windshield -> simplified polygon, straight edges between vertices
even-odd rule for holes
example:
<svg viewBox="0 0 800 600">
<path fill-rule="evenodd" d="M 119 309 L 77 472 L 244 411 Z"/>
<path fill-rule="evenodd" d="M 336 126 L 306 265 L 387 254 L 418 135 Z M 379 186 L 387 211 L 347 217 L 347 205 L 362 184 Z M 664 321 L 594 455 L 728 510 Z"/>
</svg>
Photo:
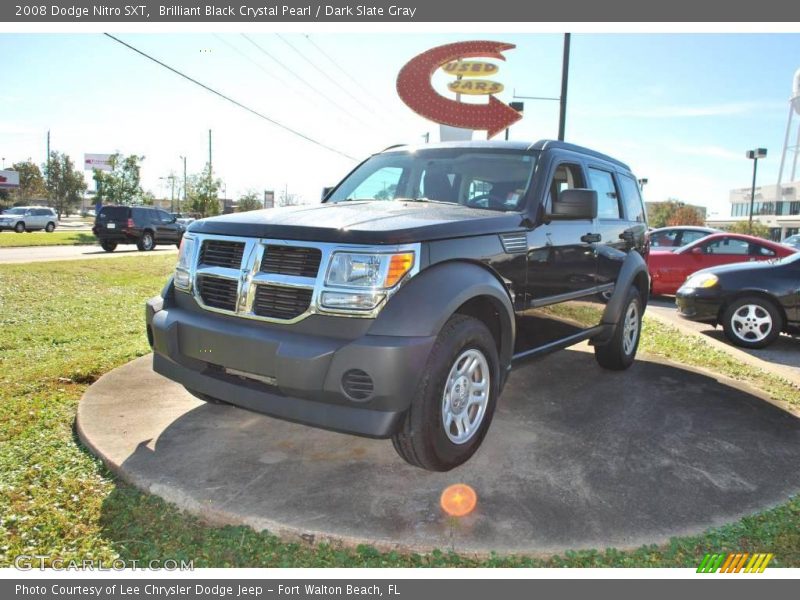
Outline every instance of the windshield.
<svg viewBox="0 0 800 600">
<path fill-rule="evenodd" d="M 374 156 L 361 165 L 342 182 L 326 202 L 338 202 L 359 200 L 376 201 L 408 200 L 442 202 L 499 211 L 511 211 L 519 209 L 530 185 L 537 155 L 513 151 L 472 148 L 449 148 L 402 152 L 390 152 Z"/>
<path fill-rule="evenodd" d="M 3 211 L 3 214 L 20 215 L 24 215 L 27 209 L 22 207 L 17 207 L 19 208 L 13 208 Z"/>
</svg>

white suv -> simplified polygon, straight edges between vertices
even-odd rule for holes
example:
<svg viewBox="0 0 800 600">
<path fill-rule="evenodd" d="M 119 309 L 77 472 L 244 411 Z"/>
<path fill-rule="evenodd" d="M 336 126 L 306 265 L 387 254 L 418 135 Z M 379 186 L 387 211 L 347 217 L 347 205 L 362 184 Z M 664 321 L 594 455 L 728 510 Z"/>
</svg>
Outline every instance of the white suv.
<svg viewBox="0 0 800 600">
<path fill-rule="evenodd" d="M 49 233 L 55 230 L 58 220 L 58 216 L 53 208 L 32 206 L 30 207 L 16 207 L 8 209 L 0 215 L 0 231 L 7 230 L 13 230 L 19 233 L 30 231 L 43 230 Z"/>
</svg>

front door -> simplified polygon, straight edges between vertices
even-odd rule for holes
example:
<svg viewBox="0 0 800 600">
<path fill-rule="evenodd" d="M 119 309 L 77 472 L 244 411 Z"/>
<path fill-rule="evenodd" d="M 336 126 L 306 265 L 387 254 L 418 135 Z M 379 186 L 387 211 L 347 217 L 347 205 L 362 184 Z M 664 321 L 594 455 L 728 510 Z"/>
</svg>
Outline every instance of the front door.
<svg viewBox="0 0 800 600">
<path fill-rule="evenodd" d="M 597 232 L 592 219 L 563 221 L 557 220 L 542 224 L 528 233 L 528 253 L 526 309 L 517 316 L 517 352 L 526 352 L 578 334 L 599 322 L 600 317 L 594 302 L 597 292 L 597 260 L 595 250 L 597 243 Z M 578 163 L 562 162 L 553 166 L 549 181 L 546 203 L 549 207 L 563 189 L 586 187 L 583 167 Z"/>
</svg>

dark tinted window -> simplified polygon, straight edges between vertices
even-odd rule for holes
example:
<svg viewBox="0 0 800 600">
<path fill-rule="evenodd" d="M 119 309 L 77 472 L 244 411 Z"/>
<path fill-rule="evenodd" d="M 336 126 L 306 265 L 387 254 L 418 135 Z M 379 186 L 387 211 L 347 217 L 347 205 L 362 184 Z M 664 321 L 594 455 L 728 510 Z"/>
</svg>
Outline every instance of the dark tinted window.
<svg viewBox="0 0 800 600">
<path fill-rule="evenodd" d="M 597 191 L 598 213 L 598 218 L 605 219 L 619 219 L 621 215 L 618 196 L 612 173 L 599 169 L 590 167 L 588 170 L 589 182 L 590 188 Z"/>
<path fill-rule="evenodd" d="M 107 206 L 102 208 L 98 217 L 99 220 L 118 221 L 123 221 L 128 219 L 130 214 L 130 207 Z"/>
<path fill-rule="evenodd" d="M 173 221 L 173 217 L 168 213 L 167 212 L 162 210 L 158 210 L 157 212 L 160 219 L 162 223 L 170 223 Z"/>
<path fill-rule="evenodd" d="M 644 209 L 640 193 L 638 182 L 631 177 L 626 175 L 620 175 L 619 180 L 627 219 L 631 221 L 644 222 L 646 221 Z M 683 243 L 687 243 L 685 237 Z"/>
</svg>

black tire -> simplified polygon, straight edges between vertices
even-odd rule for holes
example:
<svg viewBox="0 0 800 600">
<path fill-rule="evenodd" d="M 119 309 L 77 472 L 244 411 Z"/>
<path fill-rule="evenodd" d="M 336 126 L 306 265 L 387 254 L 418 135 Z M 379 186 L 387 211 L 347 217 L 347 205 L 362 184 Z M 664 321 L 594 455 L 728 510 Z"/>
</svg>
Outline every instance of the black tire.
<svg viewBox="0 0 800 600">
<path fill-rule="evenodd" d="M 152 251 L 155 247 L 155 241 L 152 233 L 148 231 L 145 231 L 136 243 L 138 250 L 143 251 Z"/>
<path fill-rule="evenodd" d="M 14 229 L 16 233 L 22 233 L 26 231 L 26 228 L 24 222 L 19 222 L 15 225 Z"/>
<path fill-rule="evenodd" d="M 784 326 L 782 314 L 773 301 L 760 296 L 745 296 L 737 300 L 728 306 L 723 314 L 722 323 L 726 337 L 735 345 L 746 348 L 756 349 L 766 347 L 777 339 Z"/>
<path fill-rule="evenodd" d="M 392 438 L 393 444 L 399 455 L 411 465 L 434 471 L 448 471 L 467 461 L 480 446 L 491 423 L 499 392 L 499 360 L 495 340 L 486 325 L 478 319 L 457 313 L 449 319 L 440 332 L 429 357 L 409 409 L 399 430 Z M 485 363 L 486 374 L 480 373 L 484 380 L 487 376 L 485 403 L 477 403 L 474 411 L 465 401 L 471 397 L 472 389 L 468 388 L 456 399 L 462 403 L 461 414 L 475 419 L 473 431 L 463 442 L 455 443 L 451 438 L 455 423 L 451 423 L 450 434 L 446 431 L 443 416 L 443 410 L 445 402 L 445 387 L 451 373 L 463 360 L 469 360 L 471 356 L 482 356 L 484 361 L 478 368 L 482 371 Z M 459 393 L 457 385 L 450 388 L 451 393 Z M 474 373 L 465 381 L 470 382 Z"/>
<path fill-rule="evenodd" d="M 106 240 L 102 240 L 100 244 L 103 250 L 107 252 L 112 252 L 116 249 L 117 245 L 117 243 L 112 241 Z"/>
<path fill-rule="evenodd" d="M 52 222 L 48 222 L 45 228 L 45 231 L 48 233 L 52 233 L 55 229 L 56 225 Z"/>
<path fill-rule="evenodd" d="M 595 358 L 601 367 L 612 370 L 626 370 L 634 361 L 641 335 L 642 313 L 642 302 L 640 294 L 636 287 L 632 286 L 629 290 L 621 315 L 621 319 L 615 328 L 612 337 L 607 343 L 594 346 Z"/>
<path fill-rule="evenodd" d="M 198 399 L 211 404 L 225 404 L 225 402 L 213 397 L 203 393 L 196 391 L 184 386 L 187 392 Z"/>
</svg>

